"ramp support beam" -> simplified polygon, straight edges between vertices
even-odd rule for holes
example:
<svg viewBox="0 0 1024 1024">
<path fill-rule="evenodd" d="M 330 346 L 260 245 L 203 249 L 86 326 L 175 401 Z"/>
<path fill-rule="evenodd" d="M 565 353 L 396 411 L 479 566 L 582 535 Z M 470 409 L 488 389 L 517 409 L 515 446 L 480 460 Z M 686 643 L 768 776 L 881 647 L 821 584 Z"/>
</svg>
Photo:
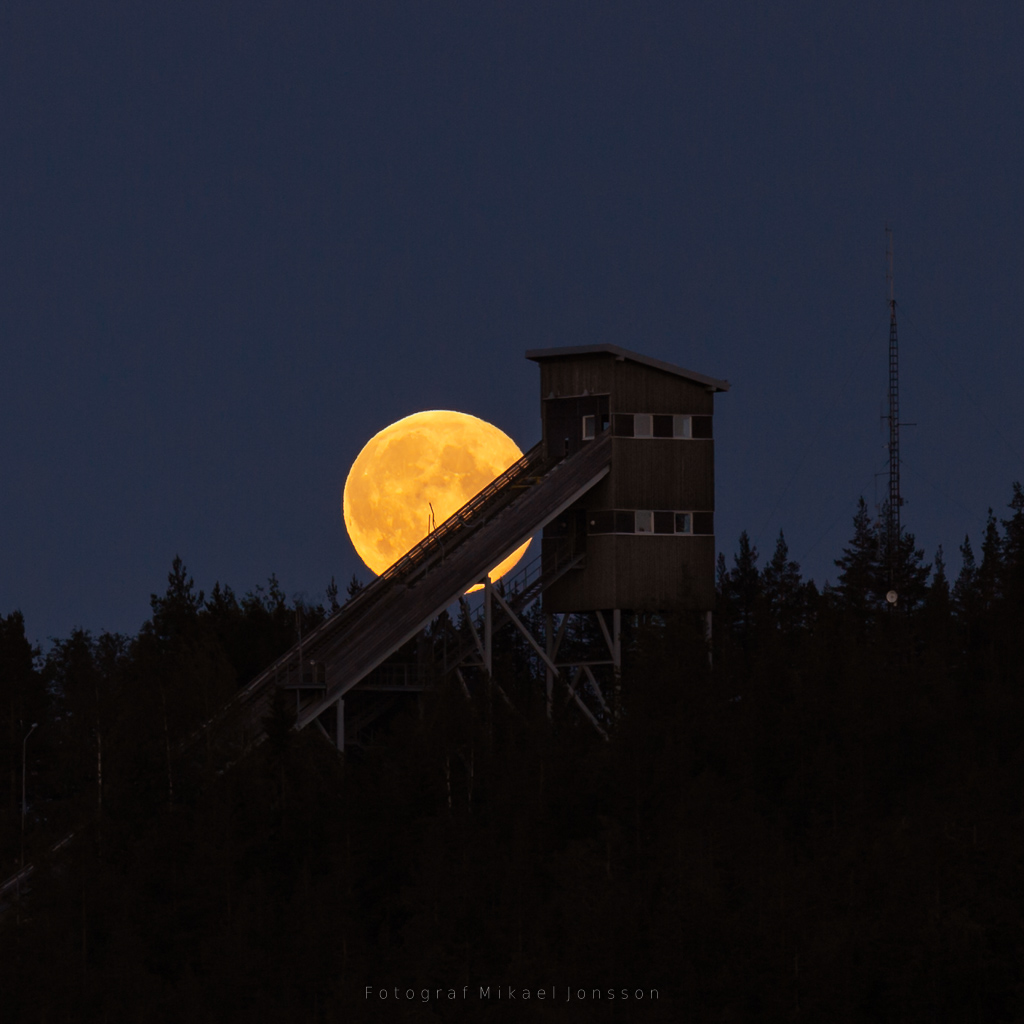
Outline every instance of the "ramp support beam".
<svg viewBox="0 0 1024 1024">
<path fill-rule="evenodd" d="M 493 674 L 493 649 L 492 644 L 493 626 L 492 585 L 488 574 L 484 579 L 483 585 L 484 593 L 484 670 L 489 680 Z"/>
<path fill-rule="evenodd" d="M 553 664 L 554 647 L 553 624 L 553 614 L 545 611 L 545 623 L 546 677 L 545 683 L 546 693 L 546 714 L 549 722 L 552 718 L 553 686 L 554 674 L 550 666 Z"/>
</svg>

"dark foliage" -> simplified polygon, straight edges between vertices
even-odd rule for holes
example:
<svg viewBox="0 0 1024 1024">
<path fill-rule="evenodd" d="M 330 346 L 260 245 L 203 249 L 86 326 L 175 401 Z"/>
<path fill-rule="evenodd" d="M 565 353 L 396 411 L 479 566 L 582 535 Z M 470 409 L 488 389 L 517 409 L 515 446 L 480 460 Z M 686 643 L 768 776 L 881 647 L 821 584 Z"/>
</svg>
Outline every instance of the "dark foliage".
<svg viewBox="0 0 1024 1024">
<path fill-rule="evenodd" d="M 30 852 L 38 868 L 29 893 L 0 919 L 0 983 L 5 1021 L 220 1021 L 478 1020 L 502 1007 L 479 1000 L 478 987 L 560 988 L 562 1003 L 530 1003 L 529 1019 L 571 1021 L 1014 1021 L 1022 1019 L 1024 758 L 1021 612 L 1024 601 L 1024 496 L 1015 484 L 1009 520 L 990 516 L 978 567 L 965 540 L 963 567 L 951 588 L 940 548 L 930 575 L 908 534 L 899 546 L 901 601 L 887 606 L 884 539 L 861 502 L 835 590 L 804 583 L 781 534 L 764 568 L 745 533 L 731 567 L 721 558 L 711 664 L 702 624 L 684 613 L 626 617 L 624 672 L 607 743 L 571 707 L 547 721 L 539 661 L 511 630 L 496 637 L 494 676 L 517 710 L 493 697 L 468 699 L 450 675 L 411 713 L 397 716 L 384 743 L 344 759 L 313 729 L 295 733 L 287 700 L 275 702 L 267 721 L 267 741 L 227 769 L 209 752 L 177 758 L 177 744 L 245 680 L 323 618 L 324 610 L 287 602 L 276 582 L 240 600 L 225 586 L 203 596 L 177 559 L 150 621 L 134 639 L 75 631 L 39 664 L 17 613 L 0 621 L 5 770 L 20 759 L 24 722 L 40 721 L 31 777 Z M 658 988 L 658 1003 L 563 1003 L 568 988 Z M 460 626 L 445 617 L 403 653 L 428 667 Z M 19 801 L 5 793 L 3 849 L 8 866 L 15 856 Z M 414 990 L 415 1000 L 365 1000 L 364 988 Z M 45 850 L 72 821 L 80 824 L 74 842 L 52 856 Z M 589 642 L 583 632 L 565 637 L 566 652 Z"/>
</svg>

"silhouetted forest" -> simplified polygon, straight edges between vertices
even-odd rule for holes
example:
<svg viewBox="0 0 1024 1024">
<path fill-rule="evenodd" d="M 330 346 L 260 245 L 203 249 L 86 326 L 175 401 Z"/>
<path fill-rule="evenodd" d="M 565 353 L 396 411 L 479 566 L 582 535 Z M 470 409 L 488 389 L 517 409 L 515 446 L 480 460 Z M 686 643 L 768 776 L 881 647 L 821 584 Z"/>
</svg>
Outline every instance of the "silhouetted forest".
<svg viewBox="0 0 1024 1024">
<path fill-rule="evenodd" d="M 251 677 L 339 606 L 333 581 L 327 607 L 290 604 L 276 581 L 240 598 L 226 586 L 202 595 L 178 559 L 138 636 L 71 634 L 42 656 L 30 646 L 18 611 L 0 619 L 0 763 L 10 778 L 0 820 L 2 875 L 12 874 L 21 859 L 21 760 L 27 754 L 25 856 L 37 868 L 20 900 L 9 898 L 0 920 L 2 1021 L 206 1022 L 499 1019 L 509 1000 L 480 1000 L 477 989 L 558 989 L 555 1002 L 530 999 L 531 1020 L 1000 1022 L 1023 1020 L 1024 896 L 1024 491 L 1015 484 L 1005 520 L 990 513 L 977 558 L 967 538 L 957 578 L 947 579 L 941 548 L 930 565 L 910 534 L 901 536 L 890 583 L 885 534 L 861 502 L 831 587 L 804 582 L 781 533 L 770 557 L 761 557 L 744 533 L 730 562 L 720 556 L 711 660 L 701 623 L 686 612 L 627 616 L 621 696 L 607 743 L 571 705 L 547 721 L 536 664 L 512 630 L 498 634 L 495 675 L 518 710 L 483 695 L 469 700 L 450 678 L 398 717 L 373 748 L 341 756 L 314 728 L 293 732 L 286 702 L 275 704 L 265 744 L 232 765 L 201 742 L 180 753 L 180 741 Z M 658 999 L 563 1001 L 569 989 L 658 990 Z M 72 830 L 76 837 L 56 853 L 49 847 Z"/>
</svg>

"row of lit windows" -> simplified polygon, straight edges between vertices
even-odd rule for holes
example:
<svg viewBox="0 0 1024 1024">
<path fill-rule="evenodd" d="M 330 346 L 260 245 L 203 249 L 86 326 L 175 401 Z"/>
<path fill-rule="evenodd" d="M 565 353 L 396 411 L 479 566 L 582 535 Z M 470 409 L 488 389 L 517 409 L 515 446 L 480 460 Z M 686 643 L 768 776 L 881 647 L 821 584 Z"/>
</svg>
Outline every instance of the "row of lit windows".
<svg viewBox="0 0 1024 1024">
<path fill-rule="evenodd" d="M 713 534 L 713 512 L 698 512 L 658 510 L 594 510 L 587 513 L 588 534 L 598 534 L 709 535 Z"/>
<path fill-rule="evenodd" d="M 634 413 L 630 414 L 615 414 L 612 424 L 614 434 L 621 437 L 690 439 L 711 437 L 711 417 L 671 414 Z M 599 423 L 597 415 L 586 415 L 582 417 L 582 436 L 584 440 L 594 439 L 599 426 L 601 433 L 609 427 L 608 414 L 602 414 Z"/>
</svg>

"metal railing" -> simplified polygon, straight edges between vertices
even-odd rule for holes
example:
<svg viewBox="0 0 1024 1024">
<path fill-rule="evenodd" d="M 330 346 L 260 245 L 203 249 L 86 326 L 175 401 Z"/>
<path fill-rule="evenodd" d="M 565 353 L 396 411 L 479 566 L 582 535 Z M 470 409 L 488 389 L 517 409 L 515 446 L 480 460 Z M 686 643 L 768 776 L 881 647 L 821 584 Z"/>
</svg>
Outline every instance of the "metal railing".
<svg viewBox="0 0 1024 1024">
<path fill-rule="evenodd" d="M 443 549 L 443 541 L 448 535 L 469 525 L 473 516 L 484 508 L 496 494 L 539 462 L 543 451 L 543 441 L 535 446 L 501 474 L 379 576 L 374 583 L 399 577 L 410 569 L 418 567 L 431 554 Z"/>
<path fill-rule="evenodd" d="M 394 582 L 424 566 L 436 554 L 444 552 L 444 540 L 455 533 L 473 525 L 477 515 L 512 483 L 543 464 L 543 442 L 539 442 L 434 530 L 342 606 L 339 611 L 326 620 L 302 640 L 302 648 L 310 648 L 319 640 L 338 629 L 357 612 L 370 605 L 384 594 Z M 298 653 L 299 648 L 297 644 L 277 661 L 255 677 L 233 696 L 217 715 L 194 731 L 181 746 L 186 746 L 193 742 L 217 721 L 222 721 L 243 705 L 270 680 L 277 678 Z"/>
</svg>

